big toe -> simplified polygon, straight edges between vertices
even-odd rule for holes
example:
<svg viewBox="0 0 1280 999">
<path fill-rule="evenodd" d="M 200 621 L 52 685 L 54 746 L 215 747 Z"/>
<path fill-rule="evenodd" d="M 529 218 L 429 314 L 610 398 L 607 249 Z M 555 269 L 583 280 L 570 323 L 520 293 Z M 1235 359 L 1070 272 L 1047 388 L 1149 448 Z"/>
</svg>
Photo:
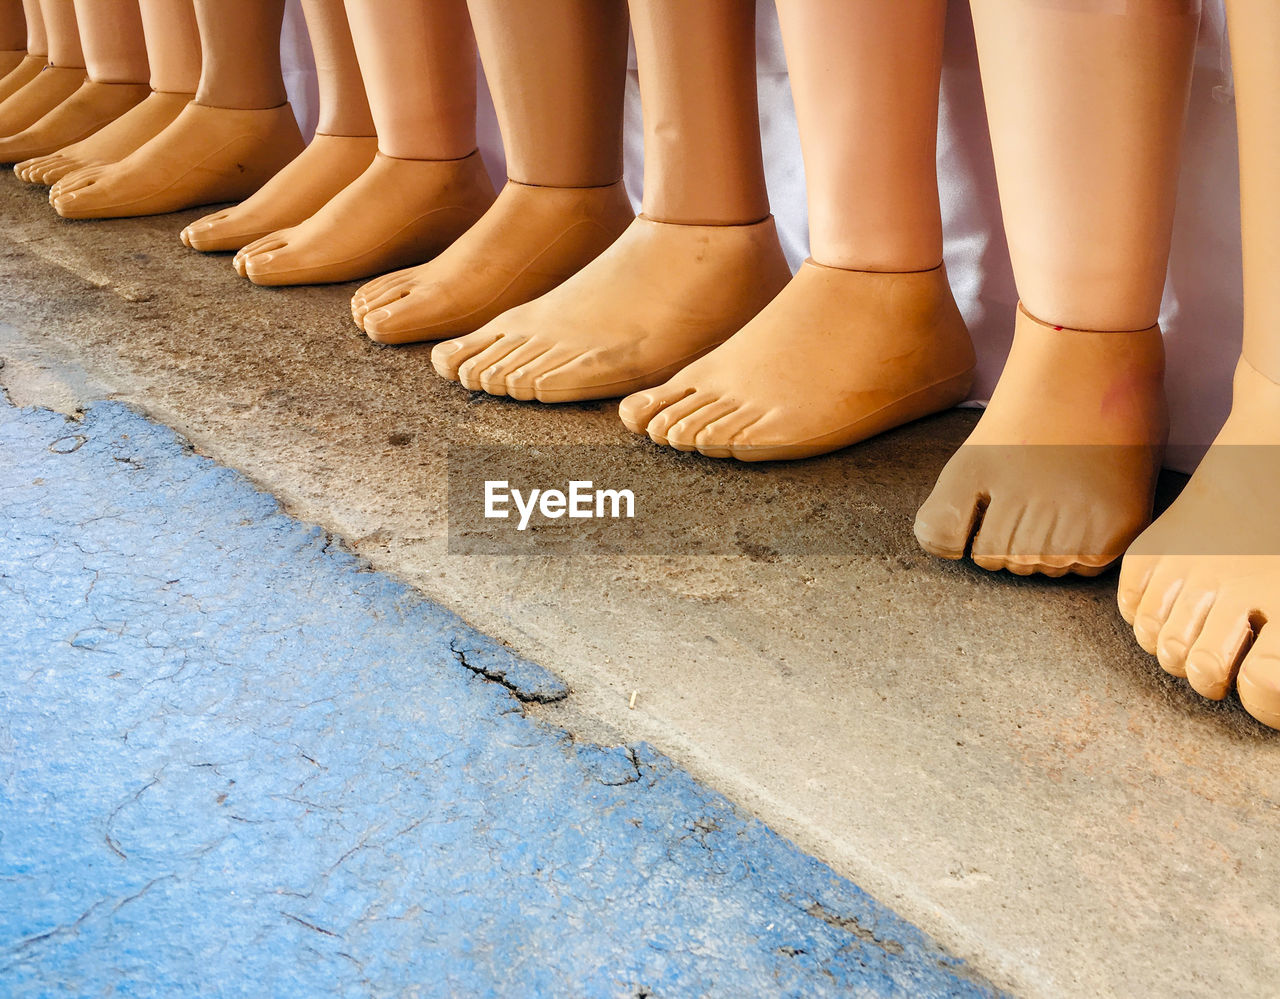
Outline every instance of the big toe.
<svg viewBox="0 0 1280 999">
<path fill-rule="evenodd" d="M 431 358 L 433 366 L 441 376 L 454 381 L 460 381 L 459 373 L 462 366 L 489 348 L 500 339 L 500 334 L 481 330 L 437 345 L 432 349 Z M 366 317 L 367 324 L 370 317 Z"/>
<path fill-rule="evenodd" d="M 1239 671 L 1237 689 L 1242 704 L 1249 713 L 1259 721 L 1272 728 L 1280 729 L 1280 628 L 1275 629 L 1274 638 L 1271 630 L 1264 627 L 1253 647 L 1245 657 Z"/>
</svg>

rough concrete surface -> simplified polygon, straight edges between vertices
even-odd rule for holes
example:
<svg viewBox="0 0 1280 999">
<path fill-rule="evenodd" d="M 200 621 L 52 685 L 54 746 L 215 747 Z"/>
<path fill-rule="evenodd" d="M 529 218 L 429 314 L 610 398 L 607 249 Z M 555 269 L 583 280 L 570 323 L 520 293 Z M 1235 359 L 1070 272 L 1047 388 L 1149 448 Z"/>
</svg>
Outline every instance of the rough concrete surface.
<svg viewBox="0 0 1280 999">
<path fill-rule="evenodd" d="M 631 741 L 646 739 L 915 923 L 997 983 L 1026 995 L 1274 995 L 1280 915 L 1276 842 L 1280 742 L 1231 704 L 1207 706 L 1137 649 L 1114 608 L 1114 576 L 1086 581 L 1023 580 L 932 560 L 917 550 L 910 529 L 913 512 L 974 417 L 965 413 L 929 420 L 836 455 L 791 466 L 741 467 L 651 450 L 620 427 L 611 403 L 553 408 L 475 397 L 431 372 L 428 347 L 382 349 L 367 342 L 348 319 L 349 286 L 303 290 L 258 290 L 235 276 L 228 259 L 184 251 L 176 232 L 199 212 L 130 222 L 66 223 L 51 216 L 42 193 L 8 177 L 0 186 L 4 226 L 0 316 L 16 328 L 0 346 L 1 378 L 18 404 L 74 400 L 81 391 L 131 402 L 187 435 L 202 452 L 245 472 L 299 515 L 346 537 L 353 549 L 561 676 L 570 686 L 574 725 L 611 725 Z M 758 498 L 784 475 L 793 494 L 846 513 L 847 543 L 828 554 L 782 554 L 748 541 L 737 554 L 450 555 L 446 546 L 445 456 L 450 442 L 518 446 L 594 444 L 628 448 L 658 469 L 642 501 L 678 518 L 689 497 L 669 487 L 694 467 L 711 482 L 725 530 L 758 530 L 775 512 Z"/>
<path fill-rule="evenodd" d="M 290 517 L 239 474 L 193 453 L 175 433 L 116 402 L 95 403 L 76 420 L 48 409 L 14 407 L 0 401 L 0 524 L 0 754 L 0 993 L 7 999 L 61 996 L 252 997 L 720 997 L 996 999 L 997 992 L 902 919 L 701 784 L 645 743 L 599 746 L 530 715 L 523 705 L 561 701 L 569 693 L 561 681 L 335 544 L 332 535 Z"/>
</svg>

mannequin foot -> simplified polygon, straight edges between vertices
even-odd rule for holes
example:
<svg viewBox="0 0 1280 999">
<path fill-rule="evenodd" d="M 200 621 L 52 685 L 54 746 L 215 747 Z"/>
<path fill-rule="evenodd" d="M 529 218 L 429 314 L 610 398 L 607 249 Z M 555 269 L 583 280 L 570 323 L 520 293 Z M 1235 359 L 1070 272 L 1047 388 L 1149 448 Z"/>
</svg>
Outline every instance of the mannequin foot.
<svg viewBox="0 0 1280 999">
<path fill-rule="evenodd" d="M 19 133 L 0 139 L 0 163 L 11 163 L 49 154 L 89 137 L 142 102 L 151 93 L 147 84 L 98 83 L 86 80 L 74 93 L 34 124 Z"/>
<path fill-rule="evenodd" d="M 152 92 L 141 102 L 89 137 L 44 156 L 35 157 L 19 163 L 14 168 L 16 174 L 27 183 L 50 185 L 73 171 L 87 167 L 117 162 L 130 154 L 157 135 L 170 124 L 193 98 L 192 94 Z"/>
<path fill-rule="evenodd" d="M 180 238 L 186 246 L 204 252 L 235 251 L 278 230 L 299 224 L 312 216 L 340 191 L 359 177 L 372 162 L 377 149 L 377 136 L 337 136 L 317 134 L 307 148 L 254 194 L 241 204 L 204 217 L 183 229 Z"/>
<path fill-rule="evenodd" d="M 7 50 L 5 51 L 0 51 L 0 81 L 10 73 L 19 67 L 27 57 L 25 50 Z"/>
<path fill-rule="evenodd" d="M 1149 521 L 1167 424 L 1163 392 L 1163 348 L 1159 328 L 1127 333 L 1075 331 L 1044 325 L 1019 308 L 1013 348 L 989 405 L 969 439 L 949 461 L 916 518 L 915 534 L 926 551 L 955 560 L 968 553 L 984 569 L 1059 576 L 1068 573 L 1096 575 L 1117 559 Z"/>
<path fill-rule="evenodd" d="M 24 54 L 22 59 L 0 79 L 0 103 L 5 101 L 28 84 L 48 65 L 45 57 Z"/>
<path fill-rule="evenodd" d="M 59 68 L 45 66 L 36 76 L 0 104 L 0 136 L 7 137 L 19 133 L 33 125 L 77 91 L 85 80 L 85 70 L 81 68 Z"/>
<path fill-rule="evenodd" d="M 809 457 L 839 448 L 962 402 L 971 384 L 975 356 L 967 330 L 955 303 L 943 267 L 920 273 L 891 274 L 840 270 L 807 261 L 783 291 L 739 332 L 660 386 L 625 398 L 619 414 L 630 431 L 649 435 L 657 443 L 710 456 L 762 461 Z"/>
<path fill-rule="evenodd" d="M 431 359 L 438 373 L 473 390 L 548 403 L 612 397 L 656 384 L 729 337 L 768 303 L 790 277 L 772 217 L 754 225 L 708 226 L 655 222 L 641 215 L 603 254 L 550 293 L 505 313 L 470 335 L 435 346 Z"/>
<path fill-rule="evenodd" d="M 503 313 L 550 291 L 602 253 L 635 218 L 622 181 L 605 187 L 583 188 L 536 187 L 509 181 L 485 215 L 441 255 L 427 264 L 386 275 L 361 287 L 352 300 L 353 319 L 373 341 L 392 344 L 442 339 L 474 331 Z"/>
<path fill-rule="evenodd" d="M 1280 527 L 1275 516 L 1276 495 L 1280 495 L 1280 387 L 1241 359 L 1235 375 L 1233 409 L 1222 431 L 1179 498 L 1135 543 L 1123 560 L 1118 593 L 1120 612 L 1133 627 L 1138 642 L 1168 673 L 1185 678 L 1198 693 L 1211 700 L 1225 699 L 1234 685 L 1246 710 L 1265 725 L 1280 729 Z"/>
<path fill-rule="evenodd" d="M 206 107 L 193 102 L 187 105 L 167 129 L 117 163 L 88 167 L 63 176 L 50 190 L 50 201 L 59 214 L 67 218 L 130 217 L 166 213 L 210 203 L 243 200 L 268 180 L 304 148 L 290 105 L 265 110 L 241 110 Z"/>
<path fill-rule="evenodd" d="M 258 285 L 293 285 L 341 282 L 380 273 L 426 260 L 440 253 L 480 218 L 495 196 L 479 151 L 459 160 L 437 161 L 397 159 L 378 154 L 366 170 L 308 219 L 291 228 L 278 231 L 245 246 L 234 258 L 236 271 Z"/>
</svg>

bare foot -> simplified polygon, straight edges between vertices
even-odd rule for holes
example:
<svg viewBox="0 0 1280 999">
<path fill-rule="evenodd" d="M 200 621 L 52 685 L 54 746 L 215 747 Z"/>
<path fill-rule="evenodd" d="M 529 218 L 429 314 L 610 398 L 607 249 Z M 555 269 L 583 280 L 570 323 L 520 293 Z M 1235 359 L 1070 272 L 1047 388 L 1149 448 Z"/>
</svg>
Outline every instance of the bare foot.
<svg viewBox="0 0 1280 999">
<path fill-rule="evenodd" d="M 495 196 L 479 152 L 460 160 L 438 161 L 398 159 L 378 154 L 367 169 L 312 216 L 294 227 L 275 232 L 245 246 L 234 258 L 235 270 L 256 284 L 275 286 L 340 282 L 365 277 L 426 260 L 440 253 L 480 218 Z"/>
<path fill-rule="evenodd" d="M 186 246 L 204 252 L 235 251 L 278 230 L 299 224 L 312 216 L 340 191 L 359 177 L 371 164 L 377 149 L 377 136 L 337 136 L 317 134 L 307 148 L 254 194 L 238 205 L 201 218 L 183 229 L 180 238 Z"/>
<path fill-rule="evenodd" d="M 923 548 L 943 558 L 958 559 L 970 551 L 975 564 L 990 570 L 1007 569 L 1015 573 L 1096 575 L 1117 559 L 1150 520 L 1156 479 L 1168 426 L 1163 391 L 1163 345 L 1159 329 L 1117 333 L 1068 330 L 1044 325 L 1019 308 L 1013 347 L 992 399 L 969 439 L 949 461 L 916 518 L 915 533 Z"/>
<path fill-rule="evenodd" d="M 1276 518 L 1276 499 L 1280 492 L 1280 388 L 1242 359 L 1235 374 L 1233 412 L 1179 499 L 1136 541 L 1123 560 L 1117 600 L 1125 620 L 1132 624 L 1138 643 L 1170 673 L 1184 678 L 1204 698 L 1222 700 L 1235 688 L 1246 711 L 1268 726 L 1280 729 L 1280 622 L 1280 592 L 1280 526 Z"/>
<path fill-rule="evenodd" d="M 46 155 L 25 160 L 14 167 L 15 173 L 27 183 L 50 185 L 75 170 L 119 161 L 156 136 L 171 123 L 192 99 L 193 94 L 152 92 L 144 100 L 87 138 Z"/>
<path fill-rule="evenodd" d="M 423 265 L 388 274 L 361 287 L 352 299 L 353 319 L 374 341 L 393 344 L 440 339 L 474 331 L 508 310 L 549 292 L 604 251 L 635 218 L 623 184 L 586 188 L 535 187 L 508 181 L 492 206 L 476 224 L 435 259 Z"/>
<path fill-rule="evenodd" d="M 0 104 L 0 136 L 12 136 L 31 126 L 76 92 L 85 80 L 85 70 L 81 68 L 57 68 L 46 65 L 38 74 Z"/>
<path fill-rule="evenodd" d="M 630 430 L 681 450 L 751 461 L 804 458 L 834 450 L 963 401 L 971 383 L 975 355 L 942 267 L 922 273 L 892 274 L 840 270 L 807 261 L 782 292 L 728 341 L 683 369 L 666 383 L 622 400 L 619 415 Z"/>
<path fill-rule="evenodd" d="M 238 110 L 208 107 L 192 102 L 157 136 L 117 163 L 88 167 L 66 175 L 52 186 L 49 199 L 60 215 L 67 218 L 130 217 L 166 213 L 210 203 L 242 200 L 260 187 L 304 148 L 300 133 L 290 105 L 261 110 Z"/>
<path fill-rule="evenodd" d="M 73 94 L 29 127 L 18 133 L 0 139 L 0 163 L 13 163 L 34 157 L 47 155 L 90 136 L 141 103 L 151 93 L 147 84 L 97 83 L 86 80 Z"/>
<path fill-rule="evenodd" d="M 555 290 L 499 316 L 476 332 L 434 347 L 432 360 L 437 372 L 471 389 L 522 399 L 556 402 L 612 397 L 656 384 L 733 334 L 782 288 L 790 276 L 772 217 L 754 225 L 708 226 L 656 222 L 641 216 L 602 254 Z"/>
</svg>

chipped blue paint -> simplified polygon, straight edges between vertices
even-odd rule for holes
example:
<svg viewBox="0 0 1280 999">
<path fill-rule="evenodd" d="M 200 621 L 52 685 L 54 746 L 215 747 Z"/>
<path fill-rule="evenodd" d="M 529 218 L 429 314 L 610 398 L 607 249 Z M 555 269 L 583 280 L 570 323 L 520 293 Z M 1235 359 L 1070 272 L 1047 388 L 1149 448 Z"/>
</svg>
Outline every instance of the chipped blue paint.
<svg viewBox="0 0 1280 999">
<path fill-rule="evenodd" d="M 992 995 L 992 991 L 901 919 L 694 780 L 647 745 L 588 746 L 526 713 L 523 703 L 568 697 L 563 683 L 344 551 L 322 531 L 293 520 L 237 474 L 195 455 L 170 431 L 113 402 L 95 405 L 78 421 L 0 403 L 0 980 L 4 996 L 660 996 Z"/>
</svg>

